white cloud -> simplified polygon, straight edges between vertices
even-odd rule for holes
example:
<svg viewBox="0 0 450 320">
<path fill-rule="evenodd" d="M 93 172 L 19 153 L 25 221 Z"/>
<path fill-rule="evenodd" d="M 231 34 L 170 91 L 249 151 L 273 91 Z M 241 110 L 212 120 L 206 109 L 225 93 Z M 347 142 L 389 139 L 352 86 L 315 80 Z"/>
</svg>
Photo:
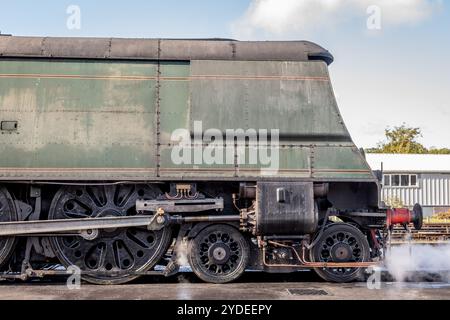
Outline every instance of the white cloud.
<svg viewBox="0 0 450 320">
<path fill-rule="evenodd" d="M 415 23 L 429 18 L 438 7 L 442 4 L 442 0 L 252 0 L 247 12 L 237 21 L 233 23 L 232 28 L 235 35 L 241 38 L 250 38 L 259 32 L 263 32 L 276 35 L 290 34 L 309 31 L 324 27 L 330 27 L 355 17 L 368 17 L 367 10 L 368 6 L 376 5 L 381 8 L 382 20 L 383 25 L 391 25 Z"/>
</svg>

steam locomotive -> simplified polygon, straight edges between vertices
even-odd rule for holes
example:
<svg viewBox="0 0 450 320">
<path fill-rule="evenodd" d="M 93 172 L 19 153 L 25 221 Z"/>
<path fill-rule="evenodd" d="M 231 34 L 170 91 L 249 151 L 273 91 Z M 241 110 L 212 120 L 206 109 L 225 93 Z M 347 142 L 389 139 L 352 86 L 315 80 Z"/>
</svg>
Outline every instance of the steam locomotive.
<svg viewBox="0 0 450 320">
<path fill-rule="evenodd" d="M 360 279 L 365 269 L 382 261 L 390 230 L 394 224 L 414 223 L 416 228 L 421 228 L 422 210 L 418 204 L 412 210 L 387 208 L 380 201 L 380 182 L 365 160 L 364 155 L 354 144 L 338 110 L 328 71 L 334 56 L 314 43 L 303 41 L 279 42 L 244 42 L 226 39 L 178 39 L 51 38 L 0 36 L 0 279 L 26 279 L 64 273 L 72 267 L 78 268 L 86 281 L 97 284 L 123 284 L 143 275 L 158 274 L 169 276 L 177 273 L 185 254 L 193 273 L 206 282 L 223 283 L 234 281 L 248 269 L 269 272 L 292 272 L 311 267 L 326 281 L 347 282 Z"/>
</svg>

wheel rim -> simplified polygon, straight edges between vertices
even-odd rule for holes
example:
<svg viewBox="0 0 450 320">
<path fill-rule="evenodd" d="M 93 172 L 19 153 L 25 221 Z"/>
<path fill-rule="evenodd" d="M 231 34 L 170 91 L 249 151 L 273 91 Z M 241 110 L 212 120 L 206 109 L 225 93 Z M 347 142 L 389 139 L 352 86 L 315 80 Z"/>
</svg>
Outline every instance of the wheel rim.
<svg viewBox="0 0 450 320">
<path fill-rule="evenodd" d="M 329 227 L 318 242 L 313 252 L 312 259 L 317 262 L 335 262 L 339 263 L 350 262 L 363 262 L 368 260 L 368 243 L 358 229 L 350 225 L 344 224 L 337 224 Z M 361 268 L 344 268 L 321 268 L 320 272 L 324 274 L 327 280 L 344 281 L 349 281 L 361 271 Z"/>
<path fill-rule="evenodd" d="M 227 231 L 213 231 L 201 239 L 200 248 L 199 252 L 201 265 L 206 272 L 210 275 L 226 274 L 232 272 L 238 264 L 240 256 L 242 255 L 242 249 L 239 245 Z"/>
<path fill-rule="evenodd" d="M 130 281 L 136 277 L 136 272 L 146 271 L 155 265 L 166 251 L 170 243 L 171 233 L 169 227 L 159 231 L 150 231 L 143 227 L 141 228 L 115 229 L 100 230 L 97 238 L 93 240 L 87 240 L 79 236 L 61 237 L 52 237 L 52 244 L 58 257 L 65 266 L 75 265 L 88 275 L 83 277 L 88 281 L 96 283 L 116 284 Z M 136 215 L 135 203 L 138 198 L 153 199 L 159 194 L 154 189 L 146 185 L 116 185 L 114 186 L 79 187 L 68 187 L 61 189 L 55 197 L 50 212 L 50 219 L 62 219 L 108 217 Z"/>
<path fill-rule="evenodd" d="M 206 228 L 193 240 L 189 253 L 190 256 L 191 266 L 196 274 L 205 281 L 221 283 L 232 281 L 239 277 L 243 272 L 247 263 L 248 249 L 248 245 L 246 241 L 239 232 L 239 231 L 232 227 L 219 225 Z"/>
<path fill-rule="evenodd" d="M 8 191 L 4 188 L 0 188 L 0 222 L 2 223 L 6 222 L 17 221 L 17 213 L 12 199 Z M 13 251 L 15 246 L 15 237 L 0 237 L 0 267 L 4 265 L 7 262 Z"/>
</svg>

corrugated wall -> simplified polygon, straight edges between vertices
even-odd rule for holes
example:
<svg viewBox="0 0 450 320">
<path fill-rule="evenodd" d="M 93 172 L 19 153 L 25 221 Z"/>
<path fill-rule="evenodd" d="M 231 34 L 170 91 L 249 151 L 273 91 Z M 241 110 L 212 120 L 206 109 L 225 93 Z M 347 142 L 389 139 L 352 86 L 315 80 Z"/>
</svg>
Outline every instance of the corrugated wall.
<svg viewBox="0 0 450 320">
<path fill-rule="evenodd" d="M 419 187 L 384 187 L 382 191 L 382 198 L 385 202 L 390 199 L 401 199 L 404 205 L 411 206 L 417 203 L 419 203 L 424 206 L 450 206 L 450 174 L 419 174 Z"/>
</svg>

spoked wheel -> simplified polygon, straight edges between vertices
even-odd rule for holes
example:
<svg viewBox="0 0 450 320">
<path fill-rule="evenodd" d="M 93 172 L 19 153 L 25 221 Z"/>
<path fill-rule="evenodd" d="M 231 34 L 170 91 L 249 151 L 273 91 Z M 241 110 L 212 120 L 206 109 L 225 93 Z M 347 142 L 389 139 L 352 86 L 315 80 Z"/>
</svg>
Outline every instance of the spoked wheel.
<svg viewBox="0 0 450 320">
<path fill-rule="evenodd" d="M 97 238 L 91 241 L 77 236 L 65 236 L 55 237 L 51 239 L 52 246 L 57 256 L 66 267 L 74 265 L 80 268 L 84 274 L 83 279 L 89 282 L 97 284 L 122 284 L 137 278 L 136 272 L 144 272 L 153 267 L 162 257 L 169 247 L 171 240 L 171 228 L 165 228 L 159 231 L 150 231 L 144 228 L 113 229 L 100 230 Z M 63 187 L 56 195 L 51 205 L 49 219 L 56 219 L 89 218 L 104 217 L 129 216 L 136 215 L 135 206 L 137 198 L 148 199 L 155 199 L 158 193 L 156 189 L 147 185 L 133 185 L 93 186 L 79 187 L 75 186 Z"/>
<path fill-rule="evenodd" d="M 9 193 L 6 188 L 0 186 L 0 221 L 1 223 L 14 221 L 18 221 L 16 209 L 13 201 Z M 4 265 L 7 262 L 14 250 L 15 244 L 15 237 L 0 237 L 0 267 Z"/>
<path fill-rule="evenodd" d="M 311 261 L 316 262 L 335 262 L 339 263 L 350 262 L 367 262 L 370 258 L 370 250 L 368 242 L 366 238 L 359 229 L 351 225 L 342 223 L 337 223 L 331 225 L 324 231 L 316 245 L 310 252 Z M 318 275 L 325 280 L 331 282 L 336 282 L 340 283 L 349 282 L 363 279 L 364 268 L 316 268 L 315 270 Z"/>
<path fill-rule="evenodd" d="M 188 258 L 193 272 L 201 279 L 206 282 L 215 283 L 227 283 L 236 280 L 243 274 L 248 263 L 249 255 L 249 246 L 246 240 L 237 229 L 227 225 L 213 225 L 206 228 L 190 241 L 188 249 Z"/>
</svg>

